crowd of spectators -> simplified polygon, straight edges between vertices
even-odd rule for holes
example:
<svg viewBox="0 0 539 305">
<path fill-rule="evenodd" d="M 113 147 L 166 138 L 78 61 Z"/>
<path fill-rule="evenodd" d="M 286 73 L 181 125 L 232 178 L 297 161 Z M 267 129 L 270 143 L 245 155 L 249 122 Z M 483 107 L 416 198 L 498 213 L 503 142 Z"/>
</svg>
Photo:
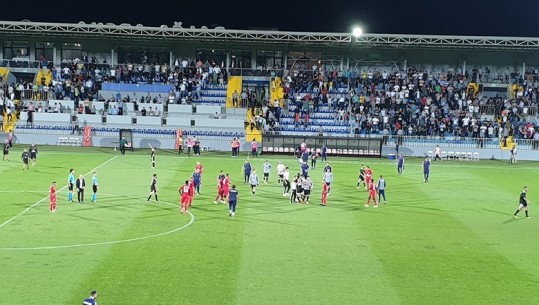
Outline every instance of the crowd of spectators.
<svg viewBox="0 0 539 305">
<path fill-rule="evenodd" d="M 443 137 L 448 136 L 480 138 L 513 136 L 517 138 L 533 138 L 535 131 L 531 132 L 530 123 L 534 124 L 539 90 L 537 79 L 537 71 L 528 71 L 522 76 L 517 72 L 509 74 L 513 87 L 512 96 L 506 98 L 494 97 L 484 97 L 478 94 L 478 83 L 487 76 L 484 71 L 475 68 L 469 73 L 431 73 L 411 67 L 407 72 L 399 71 L 345 71 L 313 69 L 301 69 L 285 72 L 282 84 L 289 107 L 294 113 L 290 114 L 297 129 L 307 129 L 311 124 L 310 116 L 318 111 L 320 106 L 328 107 L 333 113 L 334 123 L 348 125 L 354 135 L 383 135 L 436 136 Z M 480 117 L 486 109 L 493 109 L 491 115 L 486 119 Z M 535 109 L 530 117 L 530 109 Z"/>
<path fill-rule="evenodd" d="M 40 73 L 41 77 L 33 82 L 29 81 L 24 81 L 8 84 L 3 82 L 0 91 L 0 108 L 2 114 L 7 108 L 15 113 L 19 113 L 18 105 L 13 102 L 20 99 L 36 101 L 57 100 L 73 100 L 75 104 L 75 109 L 79 113 L 97 113 L 95 108 L 86 107 L 79 101 L 92 101 L 97 100 L 105 102 L 105 108 L 100 114 L 121 115 L 126 111 L 121 104 L 126 103 L 134 103 L 134 109 L 144 115 L 161 115 L 161 111 L 148 105 L 140 107 L 136 104 L 174 104 L 189 103 L 201 100 L 202 96 L 202 89 L 208 87 L 217 87 L 224 88 L 228 80 L 228 72 L 214 61 L 190 61 L 177 59 L 172 65 L 162 64 L 134 64 L 130 63 L 112 66 L 105 62 L 101 63 L 94 57 L 83 56 L 83 58 L 70 61 L 65 61 L 58 65 L 54 65 L 49 62 L 42 67 L 47 67 L 50 74 Z M 106 98 L 98 94 L 103 83 L 121 83 L 137 84 L 166 84 L 175 86 L 169 93 L 153 97 L 149 94 L 140 98 L 122 97 L 120 93 Z M 39 104 L 35 106 L 37 112 L 63 112 L 72 111 L 58 104 L 43 107 Z M 118 106 L 107 107 L 110 102 L 116 102 Z"/>
</svg>

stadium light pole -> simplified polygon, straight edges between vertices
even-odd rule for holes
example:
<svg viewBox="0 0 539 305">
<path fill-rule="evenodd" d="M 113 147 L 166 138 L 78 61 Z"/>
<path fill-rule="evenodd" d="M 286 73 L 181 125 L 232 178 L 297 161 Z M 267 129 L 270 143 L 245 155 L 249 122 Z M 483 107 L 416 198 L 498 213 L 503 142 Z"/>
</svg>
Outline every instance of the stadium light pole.
<svg viewBox="0 0 539 305">
<path fill-rule="evenodd" d="M 358 26 L 354 26 L 352 30 L 352 34 L 356 39 L 360 37 L 363 33 L 363 29 L 362 28 Z M 353 135 L 354 133 L 352 124 L 350 124 L 350 134 Z M 351 99 L 348 106 L 350 110 L 351 112 Z M 350 84 L 348 84 L 349 89 L 350 91 Z M 352 46 L 353 48 L 353 43 Z"/>
</svg>

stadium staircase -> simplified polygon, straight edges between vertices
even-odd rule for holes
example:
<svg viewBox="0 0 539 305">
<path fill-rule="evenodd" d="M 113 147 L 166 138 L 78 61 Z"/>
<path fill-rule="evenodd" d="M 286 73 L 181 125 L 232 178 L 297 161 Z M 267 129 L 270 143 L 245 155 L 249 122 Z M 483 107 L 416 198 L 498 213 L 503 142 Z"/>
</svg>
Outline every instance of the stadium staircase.
<svg viewBox="0 0 539 305">
<path fill-rule="evenodd" d="M 247 109 L 247 115 L 246 121 L 247 123 L 245 127 L 245 136 L 246 142 L 250 142 L 254 139 L 259 143 L 263 142 L 262 141 L 262 131 L 255 128 L 251 131 L 250 124 L 252 116 L 251 111 L 250 109 Z"/>
<path fill-rule="evenodd" d="M 229 78 L 228 83 L 227 93 L 226 102 L 226 107 L 228 108 L 232 108 L 233 106 L 232 100 L 233 94 L 236 91 L 240 96 L 242 92 L 242 77 L 240 76 L 233 76 Z"/>
<path fill-rule="evenodd" d="M 9 68 L 5 67 L 0 67 L 0 77 L 2 80 L 2 82 L 0 84 L 1 85 L 5 84 L 7 81 L 9 76 L 10 70 Z"/>
<path fill-rule="evenodd" d="M 48 84 L 52 81 L 53 75 L 52 76 L 52 71 L 48 69 L 39 69 L 34 80 L 34 83 L 37 84 L 41 84 L 41 80 L 44 76 L 46 80 L 46 84 Z"/>
<path fill-rule="evenodd" d="M 12 115 L 13 120 L 8 122 L 8 118 L 7 114 L 2 114 L 4 115 L 4 119 L 3 130 L 5 133 L 9 133 L 10 131 L 14 131 L 17 123 L 17 116 L 16 112 L 13 112 Z"/>
<path fill-rule="evenodd" d="M 282 109 L 284 106 L 284 89 L 282 85 L 282 81 L 280 77 L 275 77 L 271 82 L 271 90 L 270 97 L 272 102 L 276 100 L 279 100 L 280 106 Z"/>
</svg>

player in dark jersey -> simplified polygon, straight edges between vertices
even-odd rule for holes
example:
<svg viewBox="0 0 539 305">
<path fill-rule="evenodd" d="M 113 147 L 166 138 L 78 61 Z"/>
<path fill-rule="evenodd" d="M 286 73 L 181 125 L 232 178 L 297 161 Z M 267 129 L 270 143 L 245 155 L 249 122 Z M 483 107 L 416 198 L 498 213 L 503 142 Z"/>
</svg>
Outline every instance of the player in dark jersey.
<svg viewBox="0 0 539 305">
<path fill-rule="evenodd" d="M 156 168 L 155 167 L 156 153 L 155 148 L 153 148 L 153 147 L 149 142 L 149 145 L 151 149 L 151 153 L 150 157 L 152 165 L 152 169 Z"/>
<path fill-rule="evenodd" d="M 521 210 L 525 210 L 525 212 L 526 218 L 530 218 L 529 214 L 528 213 L 528 203 L 527 194 L 528 190 L 527 186 L 525 186 L 522 191 L 519 198 L 519 204 L 518 208 L 514 214 L 514 218 L 515 218 L 519 217 L 517 215 Z"/>
<path fill-rule="evenodd" d="M 97 304 L 96 300 L 97 296 L 97 291 L 93 290 L 95 291 L 91 291 L 90 296 L 87 298 L 83 300 L 82 304 L 85 305 L 95 305 Z"/>
<path fill-rule="evenodd" d="M 147 197 L 147 202 L 149 202 L 151 198 L 152 195 L 156 196 L 155 197 L 155 201 L 158 202 L 158 198 L 157 193 L 158 192 L 157 185 L 157 175 L 155 174 L 153 174 L 150 189 L 150 193 L 148 199 Z"/>
<path fill-rule="evenodd" d="M 21 157 L 23 165 L 23 170 L 27 169 L 28 171 L 29 167 L 29 154 L 27 150 L 25 149 L 24 149 L 22 154 Z"/>
<path fill-rule="evenodd" d="M 3 146 L 3 160 L 9 161 L 9 154 L 10 146 L 8 140 L 5 140 Z"/>
<path fill-rule="evenodd" d="M 36 148 L 35 144 L 32 144 L 30 148 L 29 149 L 29 156 L 31 163 L 32 161 L 32 166 L 35 166 L 36 164 L 37 157 L 38 153 L 37 146 Z"/>
<path fill-rule="evenodd" d="M 358 180 L 356 187 L 356 188 L 360 189 L 359 188 L 362 183 L 364 187 L 365 185 L 365 168 L 364 164 L 362 164 L 360 170 Z"/>
<path fill-rule="evenodd" d="M 430 171 L 431 160 L 427 157 L 426 157 L 423 162 L 423 166 L 424 182 L 427 183 L 429 179 Z"/>
</svg>

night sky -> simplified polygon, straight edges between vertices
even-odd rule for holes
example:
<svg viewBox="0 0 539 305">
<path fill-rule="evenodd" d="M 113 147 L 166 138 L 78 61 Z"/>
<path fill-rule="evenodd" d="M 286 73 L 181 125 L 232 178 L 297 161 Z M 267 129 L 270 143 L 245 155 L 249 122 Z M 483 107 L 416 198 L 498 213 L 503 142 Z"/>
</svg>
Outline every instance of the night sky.
<svg viewBox="0 0 539 305">
<path fill-rule="evenodd" d="M 18 21 L 26 19 L 36 22 L 103 22 L 141 24 L 149 26 L 171 25 L 176 21 L 182 21 L 185 28 L 193 25 L 198 28 L 205 25 L 209 27 L 222 26 L 228 29 L 251 29 L 311 32 L 350 32 L 354 24 L 361 25 L 366 33 L 403 34 L 465 35 L 475 35 L 527 37 L 539 37 L 539 1 L 535 0 L 484 0 L 474 1 L 406 0 L 402 1 L 386 0 L 360 0 L 322 1 L 318 0 L 288 1 L 192 1 L 187 0 L 175 1 L 153 0 L 142 6 L 133 1 L 105 1 L 101 0 L 77 1 L 58 0 L 51 2 L 43 2 L 28 9 L 29 3 L 25 1 L 12 1 L 0 11 L 0 19 Z"/>
</svg>

